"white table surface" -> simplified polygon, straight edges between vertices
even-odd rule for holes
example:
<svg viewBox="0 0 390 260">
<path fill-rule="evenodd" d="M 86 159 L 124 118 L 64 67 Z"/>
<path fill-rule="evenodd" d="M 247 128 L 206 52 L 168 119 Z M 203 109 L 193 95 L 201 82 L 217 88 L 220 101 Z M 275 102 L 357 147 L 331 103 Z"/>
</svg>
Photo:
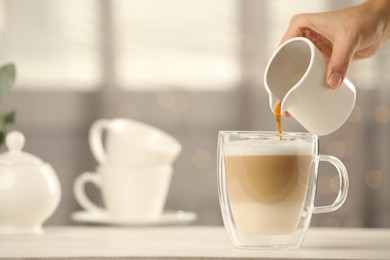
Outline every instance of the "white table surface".
<svg viewBox="0 0 390 260">
<path fill-rule="evenodd" d="M 240 259 L 367 259 L 390 259 L 390 229 L 328 229 L 310 228 L 305 239 L 303 246 L 296 250 L 249 250 L 237 249 L 232 246 L 223 227 L 158 227 L 142 228 L 91 226 L 72 226 L 68 227 L 46 227 L 44 233 L 40 235 L 0 235 L 0 259 L 95 259 L 174 259 L 178 260 L 187 259 L 225 259 L 229 258 Z"/>
</svg>

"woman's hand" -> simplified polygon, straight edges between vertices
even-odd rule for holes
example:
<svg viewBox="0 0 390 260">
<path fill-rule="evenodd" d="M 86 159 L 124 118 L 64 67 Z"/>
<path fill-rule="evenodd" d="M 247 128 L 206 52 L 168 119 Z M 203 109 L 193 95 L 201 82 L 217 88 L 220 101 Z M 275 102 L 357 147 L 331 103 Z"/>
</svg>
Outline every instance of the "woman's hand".
<svg viewBox="0 0 390 260">
<path fill-rule="evenodd" d="M 390 1 L 386 0 L 370 0 L 360 5 L 353 7 L 337 11 L 312 14 L 301 14 L 297 15 L 292 18 L 288 29 L 281 42 L 283 42 L 294 37 L 305 37 L 312 41 L 329 59 L 325 81 L 328 86 L 334 89 L 338 88 L 346 75 L 349 64 L 353 60 L 366 58 L 375 54 L 383 43 L 390 38 Z"/>
</svg>

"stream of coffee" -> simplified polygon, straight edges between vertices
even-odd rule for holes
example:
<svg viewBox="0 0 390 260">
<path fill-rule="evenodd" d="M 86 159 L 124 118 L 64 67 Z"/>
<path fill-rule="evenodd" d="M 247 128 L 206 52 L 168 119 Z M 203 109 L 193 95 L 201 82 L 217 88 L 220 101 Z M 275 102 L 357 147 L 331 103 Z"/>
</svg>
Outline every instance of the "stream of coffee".
<svg viewBox="0 0 390 260">
<path fill-rule="evenodd" d="M 281 106 L 282 102 L 280 101 L 277 105 L 274 112 L 276 120 L 279 133 L 282 134 L 283 131 L 282 122 Z M 282 140 L 282 136 L 280 134 L 279 139 Z"/>
</svg>

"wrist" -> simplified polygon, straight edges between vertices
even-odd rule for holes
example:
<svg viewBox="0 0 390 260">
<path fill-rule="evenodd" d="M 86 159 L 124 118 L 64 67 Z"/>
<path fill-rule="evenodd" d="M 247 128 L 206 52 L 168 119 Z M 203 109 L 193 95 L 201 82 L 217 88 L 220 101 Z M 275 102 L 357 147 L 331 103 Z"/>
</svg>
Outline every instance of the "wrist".
<svg viewBox="0 0 390 260">
<path fill-rule="evenodd" d="M 374 15 L 378 17 L 379 21 L 379 25 L 378 27 L 379 31 L 382 35 L 382 39 L 386 40 L 390 39 L 390 1 L 388 0 L 369 0 L 362 4 L 362 7 L 369 11 Z"/>
</svg>

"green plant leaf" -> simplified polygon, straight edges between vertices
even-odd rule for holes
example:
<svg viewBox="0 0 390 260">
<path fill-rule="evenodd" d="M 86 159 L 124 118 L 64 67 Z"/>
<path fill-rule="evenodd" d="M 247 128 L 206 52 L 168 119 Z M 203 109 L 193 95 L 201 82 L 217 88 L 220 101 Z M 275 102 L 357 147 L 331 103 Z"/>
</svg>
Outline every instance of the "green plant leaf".
<svg viewBox="0 0 390 260">
<path fill-rule="evenodd" d="M 17 111 L 13 110 L 9 112 L 8 112 L 5 114 L 4 114 L 3 118 L 4 116 L 4 124 L 13 124 L 15 122 L 16 112 Z"/>
<path fill-rule="evenodd" d="M 5 120 L 5 119 L 4 115 L 0 115 L 0 131 L 4 132 L 5 130 L 6 125 Z"/>
<path fill-rule="evenodd" d="M 16 112 L 15 110 L 5 113 L 7 114 L 0 115 L 0 145 L 2 145 L 4 141 L 6 133 L 6 126 L 15 122 Z"/>
<path fill-rule="evenodd" d="M 1 130 L 0 131 L 0 144 L 1 146 L 4 142 L 5 138 L 5 132 Z"/>
<path fill-rule="evenodd" d="M 7 95 L 10 89 L 15 81 L 16 75 L 16 69 L 14 64 L 10 63 L 11 64 L 7 64 L 0 67 L 0 101 Z"/>
</svg>

